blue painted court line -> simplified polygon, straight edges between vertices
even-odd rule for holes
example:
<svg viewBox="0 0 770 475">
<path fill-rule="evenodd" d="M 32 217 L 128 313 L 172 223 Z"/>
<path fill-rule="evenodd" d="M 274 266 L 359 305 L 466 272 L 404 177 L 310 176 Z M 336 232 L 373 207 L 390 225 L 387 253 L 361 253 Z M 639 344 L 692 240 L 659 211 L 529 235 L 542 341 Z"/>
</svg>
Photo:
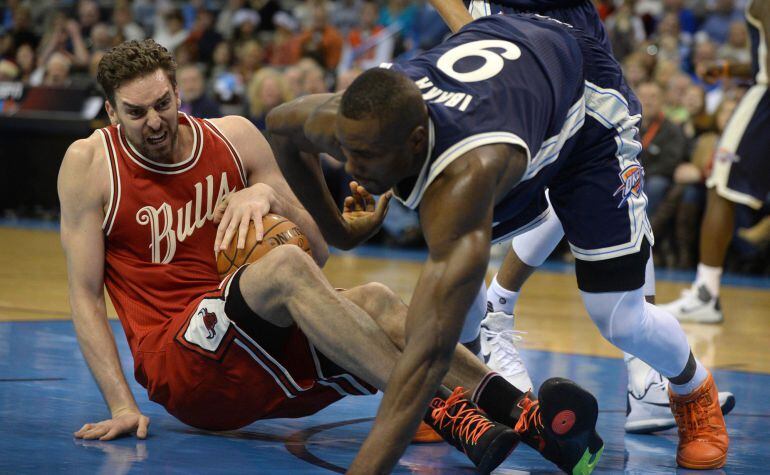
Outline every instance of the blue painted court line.
<svg viewBox="0 0 770 475">
<path fill-rule="evenodd" d="M 234 432 L 212 433 L 191 428 L 170 417 L 161 406 L 148 401 L 145 390 L 132 380 L 132 363 L 123 332 L 118 322 L 111 322 L 129 384 L 142 411 L 151 418 L 150 437 L 142 442 L 130 437 L 111 442 L 75 440 L 71 434 L 83 424 L 109 417 L 106 407 L 78 349 L 72 323 L 68 321 L 0 322 L 0 473 L 27 474 L 91 473 L 110 474 L 237 474 L 241 473 L 296 474 L 341 473 L 351 462 L 370 427 L 381 397 L 349 397 L 307 418 L 263 420 Z M 605 442 L 605 452 L 594 474 L 686 473 L 675 468 L 676 430 L 670 430 L 654 436 L 623 434 L 626 377 L 622 360 L 617 359 L 522 350 L 536 385 L 549 376 L 561 375 L 572 378 L 598 396 L 600 411 L 597 429 Z M 770 375 L 720 370 L 713 371 L 720 389 L 734 391 L 738 404 L 727 420 L 732 443 L 724 471 L 696 472 L 700 474 L 746 474 L 767 473 L 770 457 L 766 447 L 770 434 Z M 446 444 L 411 445 L 395 469 L 395 474 L 473 474 L 472 466 L 465 456 Z M 505 475 L 528 473 L 545 474 L 559 473 L 555 467 L 522 443 L 495 473 Z"/>
</svg>

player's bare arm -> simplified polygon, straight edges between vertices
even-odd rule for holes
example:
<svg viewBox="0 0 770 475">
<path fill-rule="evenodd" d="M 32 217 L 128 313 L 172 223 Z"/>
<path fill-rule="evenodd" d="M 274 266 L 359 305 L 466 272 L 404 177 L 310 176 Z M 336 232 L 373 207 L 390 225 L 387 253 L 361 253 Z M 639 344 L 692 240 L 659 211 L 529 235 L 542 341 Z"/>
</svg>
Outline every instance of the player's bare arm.
<svg viewBox="0 0 770 475">
<path fill-rule="evenodd" d="M 104 218 L 104 206 L 108 192 L 109 178 L 101 142 L 96 133 L 89 138 L 77 141 L 70 146 L 63 160 L 58 179 L 58 189 L 61 206 L 61 239 L 67 262 L 70 301 L 73 321 L 81 350 L 106 402 L 111 413 L 111 419 L 85 425 L 73 435 L 79 438 L 107 440 L 135 432 L 138 438 L 146 438 L 150 420 L 141 413 L 130 390 L 122 370 L 114 337 L 108 322 L 103 288 L 104 280 L 104 238 L 101 226 Z"/>
<path fill-rule="evenodd" d="M 406 346 L 391 375 L 373 429 L 351 467 L 353 473 L 384 473 L 391 469 L 408 443 L 448 367 L 468 310 L 483 280 L 488 262 L 492 223 L 492 211 L 497 195 L 519 181 L 526 166 L 526 155 L 511 146 L 498 144 L 481 147 L 469 152 L 451 164 L 428 189 L 420 207 L 420 217 L 430 254 L 423 268 L 408 311 L 406 325 Z"/>
<path fill-rule="evenodd" d="M 236 229 L 239 235 L 238 248 L 244 248 L 246 232 L 250 221 L 254 222 L 259 237 L 262 231 L 262 216 L 270 211 L 286 217 L 298 225 L 308 237 L 314 258 L 319 265 L 323 265 L 328 257 L 328 249 L 319 229 L 314 220 L 301 204 L 283 177 L 268 143 L 262 135 L 251 122 L 241 116 L 230 116 L 211 120 L 231 140 L 242 159 L 247 177 L 249 188 L 232 194 L 218 210 L 216 217 L 220 218 L 217 239 L 216 249 L 226 249 Z"/>
<path fill-rule="evenodd" d="M 386 195 L 376 206 L 366 206 L 367 198 L 363 199 L 365 213 L 356 215 L 354 219 L 349 219 L 352 215 L 341 215 L 326 185 L 318 157 L 318 153 L 326 153 L 342 161 L 344 157 L 335 134 L 335 127 L 340 94 L 320 94 L 301 98 L 273 109 L 266 119 L 270 142 L 281 170 L 302 203 L 316 220 L 326 240 L 331 244 L 342 249 L 349 249 L 368 239 L 380 226 L 387 210 L 387 205 L 390 195 Z"/>
<path fill-rule="evenodd" d="M 473 18 L 465 6 L 462 0 L 429 0 L 429 3 L 435 8 L 449 28 L 454 33 L 461 29 L 464 25 L 473 21 Z"/>
</svg>

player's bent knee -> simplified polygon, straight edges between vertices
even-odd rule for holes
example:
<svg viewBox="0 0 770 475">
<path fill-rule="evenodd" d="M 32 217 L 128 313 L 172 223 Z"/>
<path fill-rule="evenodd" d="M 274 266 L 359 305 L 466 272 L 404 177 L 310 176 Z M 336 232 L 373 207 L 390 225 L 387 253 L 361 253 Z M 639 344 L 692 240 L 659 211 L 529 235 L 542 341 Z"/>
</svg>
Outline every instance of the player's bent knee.
<svg viewBox="0 0 770 475">
<path fill-rule="evenodd" d="M 641 288 L 633 291 L 597 293 L 582 293 L 586 309 L 602 334 L 605 338 L 619 348 L 626 350 L 634 348 L 638 339 L 644 338 L 643 334 L 645 330 L 645 302 L 643 292 Z"/>
</svg>

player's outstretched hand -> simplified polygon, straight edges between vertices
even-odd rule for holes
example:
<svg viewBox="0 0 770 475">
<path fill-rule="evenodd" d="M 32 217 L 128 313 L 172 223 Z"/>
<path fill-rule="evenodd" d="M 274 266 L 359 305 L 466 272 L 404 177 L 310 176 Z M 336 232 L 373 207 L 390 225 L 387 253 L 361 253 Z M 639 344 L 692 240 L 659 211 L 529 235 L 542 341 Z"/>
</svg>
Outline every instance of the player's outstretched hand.
<svg viewBox="0 0 770 475">
<path fill-rule="evenodd" d="M 219 204 L 215 210 L 213 220 L 218 225 L 215 243 L 215 253 L 228 249 L 233 236 L 238 233 L 237 249 L 244 249 L 249 223 L 252 220 L 255 226 L 257 243 L 261 241 L 263 236 L 262 218 L 270 211 L 276 200 L 275 191 L 268 185 L 261 183 L 256 184 L 244 189 L 226 196 Z"/>
<path fill-rule="evenodd" d="M 145 439 L 147 436 L 150 419 L 137 411 L 132 411 L 117 415 L 111 419 L 106 420 L 96 423 L 87 423 L 81 429 L 74 433 L 74 436 L 79 439 L 91 440 L 96 439 L 103 441 L 108 441 L 116 438 L 134 433 L 138 439 Z"/>
<path fill-rule="evenodd" d="M 362 186 L 352 180 L 349 185 L 352 194 L 345 199 L 343 209 L 343 216 L 348 228 L 348 233 L 354 243 L 361 243 L 375 234 L 381 225 L 387 212 L 389 202 L 393 193 L 389 191 L 382 195 L 378 201 Z"/>
</svg>

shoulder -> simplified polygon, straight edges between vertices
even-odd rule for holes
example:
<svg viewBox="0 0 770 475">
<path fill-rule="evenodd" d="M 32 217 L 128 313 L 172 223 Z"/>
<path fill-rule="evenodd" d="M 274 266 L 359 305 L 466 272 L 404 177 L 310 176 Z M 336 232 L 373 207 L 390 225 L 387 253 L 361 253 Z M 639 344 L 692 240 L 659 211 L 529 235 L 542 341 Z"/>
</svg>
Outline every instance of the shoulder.
<svg viewBox="0 0 770 475">
<path fill-rule="evenodd" d="M 215 126 L 237 147 L 238 144 L 250 139 L 252 140 L 256 137 L 261 137 L 262 135 L 253 123 L 245 117 L 234 115 L 230 115 L 219 118 L 211 119 L 206 119 Z"/>
<path fill-rule="evenodd" d="M 109 169 L 105 153 L 104 144 L 101 132 L 95 131 L 87 138 L 77 140 L 70 145 L 65 154 L 60 168 L 58 180 L 59 191 L 61 195 L 76 192 L 80 195 L 96 197 L 106 196 L 109 186 Z"/>
</svg>

